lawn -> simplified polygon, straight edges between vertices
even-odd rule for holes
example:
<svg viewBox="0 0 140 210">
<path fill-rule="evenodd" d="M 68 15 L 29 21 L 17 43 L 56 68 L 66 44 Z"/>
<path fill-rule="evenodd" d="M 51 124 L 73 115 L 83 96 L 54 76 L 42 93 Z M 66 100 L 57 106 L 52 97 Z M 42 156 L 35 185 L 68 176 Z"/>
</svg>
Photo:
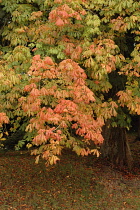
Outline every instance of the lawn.
<svg viewBox="0 0 140 210">
<path fill-rule="evenodd" d="M 26 151 L 22 155 L 21 152 L 8 151 L 8 152 L 0 151 L 0 210 L 35 210 L 39 209 L 44 210 L 92 210 L 96 209 L 103 210 L 133 210 L 140 210 L 140 167 L 135 167 L 132 174 L 126 170 L 119 171 L 108 164 L 92 156 L 82 158 L 69 151 L 65 151 L 60 162 L 57 165 L 46 168 L 42 159 L 39 164 L 35 164 L 34 157 L 29 155 Z M 135 146 L 137 150 L 139 146 Z M 139 141 L 137 145 L 140 145 Z"/>
</svg>

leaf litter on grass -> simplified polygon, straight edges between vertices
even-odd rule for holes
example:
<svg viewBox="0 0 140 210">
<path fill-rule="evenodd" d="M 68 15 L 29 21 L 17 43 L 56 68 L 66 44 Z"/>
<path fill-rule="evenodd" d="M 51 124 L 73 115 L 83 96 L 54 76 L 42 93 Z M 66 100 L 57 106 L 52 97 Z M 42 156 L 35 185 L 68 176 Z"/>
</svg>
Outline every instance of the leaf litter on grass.
<svg viewBox="0 0 140 210">
<path fill-rule="evenodd" d="M 72 152 L 66 151 L 63 155 L 61 160 L 57 165 L 46 168 L 43 160 L 37 164 L 34 163 L 34 157 L 28 154 L 22 154 L 12 151 L 2 155 L 1 154 L 0 160 L 1 194 L 0 209 L 5 210 L 13 209 L 18 210 L 22 209 L 31 210 L 41 209 L 48 210 L 81 210 L 108 209 L 112 210 L 117 209 L 138 209 L 140 197 L 138 192 L 140 180 L 138 176 L 133 177 L 130 183 L 130 179 L 122 173 L 103 163 L 96 158 L 91 156 L 83 158 L 77 156 Z"/>
</svg>

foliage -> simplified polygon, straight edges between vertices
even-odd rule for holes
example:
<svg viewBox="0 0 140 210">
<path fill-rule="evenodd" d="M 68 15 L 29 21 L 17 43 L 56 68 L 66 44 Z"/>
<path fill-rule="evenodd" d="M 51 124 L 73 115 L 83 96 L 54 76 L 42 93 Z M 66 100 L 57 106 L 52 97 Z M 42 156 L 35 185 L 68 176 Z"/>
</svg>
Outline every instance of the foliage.
<svg viewBox="0 0 140 210">
<path fill-rule="evenodd" d="M 26 130 L 26 134 L 21 144 L 28 140 L 30 146 L 36 145 L 36 149 L 31 153 L 37 155 L 36 163 L 41 155 L 50 164 L 56 163 L 63 148 L 68 147 L 72 148 L 78 155 L 87 155 L 96 152 L 96 145 L 103 142 L 103 138 L 101 134 L 102 128 L 107 119 L 111 119 L 113 126 L 129 127 L 131 122 L 127 113 L 140 115 L 140 79 L 139 39 L 140 20 L 139 15 L 140 3 L 136 0 L 113 1 L 105 0 L 92 1 L 88 0 L 75 0 L 74 2 L 69 0 L 19 0 L 15 1 L 2 0 L 0 8 L 5 15 L 5 20 L 0 28 L 2 34 L 0 52 L 1 59 L 0 64 L 1 69 L 0 76 L 1 87 L 0 88 L 0 110 L 2 117 L 0 123 L 9 123 L 6 128 L 12 133 L 19 129 Z M 89 148 L 92 141 L 94 144 L 93 148 Z"/>
</svg>

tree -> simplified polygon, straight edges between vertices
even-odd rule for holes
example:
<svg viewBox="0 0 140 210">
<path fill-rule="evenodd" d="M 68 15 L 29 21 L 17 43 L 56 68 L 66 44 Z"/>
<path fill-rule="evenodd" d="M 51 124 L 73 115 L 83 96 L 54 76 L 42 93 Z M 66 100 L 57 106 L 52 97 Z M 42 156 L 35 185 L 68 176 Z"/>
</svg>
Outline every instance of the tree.
<svg viewBox="0 0 140 210">
<path fill-rule="evenodd" d="M 130 168 L 130 153 L 125 134 L 125 129 L 130 127 L 130 118 L 131 114 L 140 115 L 140 96 L 139 89 L 140 85 L 139 32 L 139 13 L 140 3 L 135 0 L 127 0 L 123 1 L 117 0 L 113 1 L 97 0 L 99 1 L 81 0 L 76 0 L 72 2 L 69 0 L 41 0 L 26 0 L 16 1 L 1 0 L 1 7 L 3 12 L 4 10 L 9 20 L 2 28 L 2 38 L 5 44 L 1 46 L 1 73 L 0 80 L 2 81 L 1 92 L 1 112 L 6 113 L 10 120 L 10 130 L 14 132 L 21 127 L 26 130 L 25 140 L 29 141 L 29 145 L 35 145 L 37 146 L 33 153 L 38 155 L 36 161 L 38 161 L 40 156 L 46 159 L 51 164 L 56 163 L 63 148 L 68 147 L 72 148 L 78 155 L 87 155 L 93 153 L 98 153 L 95 146 L 104 142 L 102 152 L 104 156 L 110 157 L 110 148 L 115 147 L 112 137 L 118 142 L 118 136 L 113 136 L 112 133 L 114 129 L 120 132 L 123 144 L 119 144 L 112 160 L 117 160 L 118 164 L 122 165 L 127 164 Z M 94 148 L 90 148 L 91 140 L 94 144 Z M 110 133 L 106 132 L 110 126 Z M 123 155 L 117 151 L 124 151 Z"/>
</svg>

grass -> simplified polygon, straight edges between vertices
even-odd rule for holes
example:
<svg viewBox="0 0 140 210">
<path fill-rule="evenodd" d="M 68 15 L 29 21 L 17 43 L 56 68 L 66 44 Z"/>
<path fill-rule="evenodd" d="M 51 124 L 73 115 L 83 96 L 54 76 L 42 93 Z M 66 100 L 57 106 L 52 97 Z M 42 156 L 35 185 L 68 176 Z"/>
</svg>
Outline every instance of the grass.
<svg viewBox="0 0 140 210">
<path fill-rule="evenodd" d="M 88 157 L 83 158 L 77 156 L 73 153 L 67 152 L 62 156 L 61 162 L 54 166 L 46 168 L 45 167 L 43 159 L 37 166 L 34 162 L 34 157 L 27 154 L 21 154 L 18 152 L 9 151 L 5 153 L 1 151 L 0 156 L 0 210 L 39 210 L 37 209 L 45 210 L 92 210 L 96 209 L 103 210 L 133 210 L 140 210 L 140 182 L 139 171 L 137 171 L 136 175 L 133 175 L 128 172 L 120 172 L 103 163 L 96 158 Z"/>
</svg>

